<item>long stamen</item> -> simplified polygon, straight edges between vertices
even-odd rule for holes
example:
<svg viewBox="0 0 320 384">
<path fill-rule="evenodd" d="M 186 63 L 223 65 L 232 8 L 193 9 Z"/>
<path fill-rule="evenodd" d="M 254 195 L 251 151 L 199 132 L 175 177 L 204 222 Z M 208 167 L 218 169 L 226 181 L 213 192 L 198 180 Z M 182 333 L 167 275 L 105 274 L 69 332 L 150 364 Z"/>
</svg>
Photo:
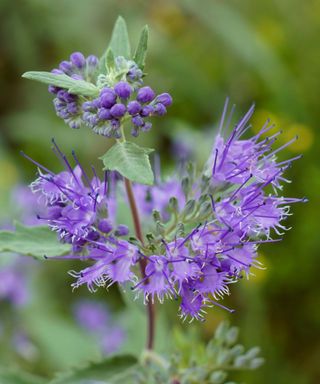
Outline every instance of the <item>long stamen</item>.
<svg viewBox="0 0 320 384">
<path fill-rule="evenodd" d="M 229 312 L 229 313 L 233 313 L 236 311 L 233 309 L 231 309 L 211 299 L 209 301 L 214 305 L 219 307 Z"/>
<path fill-rule="evenodd" d="M 214 176 L 216 170 L 216 166 L 218 154 L 218 149 L 215 149 L 215 155 L 213 167 L 212 172 L 212 176 Z"/>
<path fill-rule="evenodd" d="M 298 136 L 295 136 L 294 138 L 289 141 L 285 144 L 275 150 L 269 154 L 265 157 L 265 160 L 270 158 L 275 155 L 275 154 L 279 152 L 290 145 L 298 139 Z"/>
<path fill-rule="evenodd" d="M 23 152 L 24 151 L 20 151 L 20 154 L 25 158 L 30 161 L 34 164 L 39 168 L 43 170 L 49 174 L 53 176 L 55 175 L 54 173 L 47 168 L 42 165 L 34 160 Z"/>
<path fill-rule="evenodd" d="M 104 174 L 104 187 L 103 194 L 105 197 L 108 189 L 109 191 L 109 188 L 107 188 L 108 180 L 108 171 L 105 171 Z"/>
<path fill-rule="evenodd" d="M 247 268 L 251 267 L 251 264 L 247 264 L 235 258 L 228 254 L 226 254 L 224 255 L 231 259 L 240 264 L 246 267 Z"/>
<path fill-rule="evenodd" d="M 230 126 L 231 120 L 234 113 L 235 108 L 235 104 L 233 104 L 227 120 L 225 129 L 227 132 Z"/>
<path fill-rule="evenodd" d="M 198 232 L 199 231 L 199 227 L 203 224 L 200 223 L 192 232 L 187 235 L 184 239 L 178 246 L 178 248 L 182 247 L 188 240 L 194 236 L 194 234 Z"/>
<path fill-rule="evenodd" d="M 75 174 L 66 156 L 60 149 L 56 143 L 54 139 L 55 138 L 52 138 L 52 142 L 54 146 L 58 152 L 58 153 L 63 160 L 67 168 L 70 172 L 74 178 L 77 184 L 81 187 L 81 184 Z"/>
<path fill-rule="evenodd" d="M 278 166 L 284 165 L 290 163 L 303 157 L 302 153 L 301 155 L 299 155 L 290 159 L 288 159 L 288 160 L 277 163 Z"/>
<path fill-rule="evenodd" d="M 84 170 L 81 164 L 78 159 L 74 150 L 72 150 L 72 155 L 77 164 L 80 168 L 83 175 L 88 185 L 93 192 L 94 190 L 90 181 L 87 174 Z"/>
<path fill-rule="evenodd" d="M 231 202 L 238 193 L 245 185 L 253 176 L 251 173 L 250 175 L 235 191 L 229 199 L 229 202 Z"/>
<path fill-rule="evenodd" d="M 225 102 L 222 114 L 220 121 L 218 132 L 218 134 L 221 134 L 225 118 L 228 107 L 229 102 L 229 98 L 227 97 Z"/>
<path fill-rule="evenodd" d="M 247 112 L 243 117 L 238 124 L 236 128 L 237 133 L 236 136 L 238 139 L 243 133 L 243 131 L 246 127 L 247 122 L 248 122 L 251 117 L 253 113 L 255 108 L 255 104 L 253 103 Z"/>
</svg>

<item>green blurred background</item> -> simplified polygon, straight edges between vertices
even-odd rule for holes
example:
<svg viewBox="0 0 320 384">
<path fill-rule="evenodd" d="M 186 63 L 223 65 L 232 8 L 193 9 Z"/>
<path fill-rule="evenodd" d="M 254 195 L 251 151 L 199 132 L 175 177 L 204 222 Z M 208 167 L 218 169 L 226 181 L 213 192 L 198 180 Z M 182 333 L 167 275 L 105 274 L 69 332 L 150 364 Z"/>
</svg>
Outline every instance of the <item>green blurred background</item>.
<svg viewBox="0 0 320 384">
<path fill-rule="evenodd" d="M 28 70 L 50 70 L 74 51 L 99 55 L 104 51 L 115 19 L 120 14 L 126 18 L 132 41 L 136 41 L 141 27 L 147 23 L 151 29 L 150 47 L 147 62 L 148 82 L 159 92 L 169 91 L 175 100 L 166 118 L 157 120 L 150 134 L 139 139 L 140 144 L 152 146 L 161 152 L 164 170 L 174 165 L 169 148 L 174 136 L 193 142 L 197 153 L 201 153 L 208 137 L 208 128 L 217 123 L 226 95 L 237 105 L 237 115 L 242 114 L 254 100 L 257 106 L 252 129 L 257 130 L 268 116 L 284 131 L 280 144 L 297 134 L 301 138 L 284 152 L 283 156 L 292 157 L 302 152 L 304 156 L 288 173 L 293 182 L 284 189 L 288 196 L 308 197 L 309 203 L 293 207 L 289 225 L 293 227 L 281 243 L 261 248 L 261 258 L 268 269 L 256 272 L 256 276 L 233 287 L 228 304 L 238 310 L 231 317 L 231 323 L 240 326 L 244 345 L 261 345 L 266 364 L 257 371 L 238 376 L 248 383 L 280 383 L 307 384 L 320 382 L 320 307 L 318 284 L 320 238 L 318 234 L 320 180 L 318 123 L 320 119 L 319 97 L 320 81 L 320 1 L 287 0 L 262 2 L 251 0 L 147 1 L 125 0 L 0 0 L 0 51 L 1 90 L 0 113 L 0 213 L 2 222 L 11 220 L 14 205 L 10 191 L 18 183 L 30 183 L 35 175 L 35 168 L 18 155 L 20 149 L 57 171 L 60 167 L 52 153 L 49 157 L 50 139 L 53 135 L 67 153 L 74 149 L 84 162 L 96 163 L 96 158 L 106 151 L 106 143 L 85 129 L 73 131 L 55 116 L 50 95 L 44 86 L 21 79 L 21 74 Z M 32 372 L 49 374 L 54 370 L 65 368 L 96 353 L 73 326 L 69 307 L 75 298 L 88 296 L 84 288 L 72 293 L 66 272 L 72 264 L 41 264 L 37 274 L 30 279 L 35 293 L 30 307 L 11 315 L 26 328 L 41 352 L 39 357 L 29 360 L 19 356 L 3 342 L 0 347 L 0 361 L 22 366 Z M 208 338 L 220 320 L 228 315 L 217 309 L 210 311 L 205 324 L 191 326 L 195 332 L 200 328 L 201 337 Z M 128 313 L 123 314 L 118 293 L 114 288 L 106 298 L 119 317 L 128 318 Z M 185 332 L 169 305 L 167 318 Z M 139 339 L 136 329 L 130 328 L 128 338 Z M 1 306 L 1 317 L 8 315 L 9 309 Z M 107 294 L 103 291 L 97 295 L 104 300 Z M 128 350 L 137 348 L 132 340 Z"/>
</svg>

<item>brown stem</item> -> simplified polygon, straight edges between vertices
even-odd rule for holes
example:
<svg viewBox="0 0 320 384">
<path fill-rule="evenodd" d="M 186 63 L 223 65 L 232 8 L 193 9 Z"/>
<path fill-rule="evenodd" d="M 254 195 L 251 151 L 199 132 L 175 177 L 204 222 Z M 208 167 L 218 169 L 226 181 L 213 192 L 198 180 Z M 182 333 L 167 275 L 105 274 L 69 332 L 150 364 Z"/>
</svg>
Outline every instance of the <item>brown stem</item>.
<svg viewBox="0 0 320 384">
<path fill-rule="evenodd" d="M 141 243 L 144 244 L 140 219 L 133 191 L 131 182 L 126 178 L 124 178 L 126 191 L 128 198 L 133 220 L 134 227 L 136 236 Z M 155 327 L 155 308 L 151 301 L 148 301 L 147 306 L 148 329 L 146 347 L 147 349 L 152 350 L 154 345 Z M 146 259 L 140 259 L 139 264 L 141 272 L 142 278 L 145 278 Z"/>
</svg>

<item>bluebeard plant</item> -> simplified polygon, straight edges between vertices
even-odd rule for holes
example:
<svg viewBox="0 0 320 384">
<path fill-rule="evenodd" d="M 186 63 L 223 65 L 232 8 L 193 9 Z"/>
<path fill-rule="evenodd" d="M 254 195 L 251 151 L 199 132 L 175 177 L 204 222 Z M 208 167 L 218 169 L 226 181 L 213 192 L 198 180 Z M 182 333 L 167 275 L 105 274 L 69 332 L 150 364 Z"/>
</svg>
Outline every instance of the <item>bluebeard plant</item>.
<svg viewBox="0 0 320 384">
<path fill-rule="evenodd" d="M 164 115 L 173 100 L 167 91 L 157 95 L 145 82 L 144 63 L 146 53 L 147 29 L 143 31 L 135 54 L 131 55 L 125 27 L 121 20 L 116 25 L 109 48 L 101 59 L 76 52 L 51 73 L 29 72 L 24 77 L 49 83 L 49 91 L 55 95 L 54 104 L 58 115 L 74 129 L 84 125 L 101 135 L 116 139 L 114 144 L 102 158 L 104 165 L 104 175 L 80 163 L 75 153 L 71 162 L 53 139 L 53 151 L 65 166 L 61 172 L 55 173 L 25 155 L 38 166 L 38 177 L 31 185 L 31 189 L 45 209 L 38 215 L 39 223 L 48 225 L 57 235 L 60 242 L 70 245 L 69 252 L 52 258 L 81 260 L 85 263 L 82 269 L 68 272 L 74 277 L 73 289 L 84 285 L 93 293 L 100 287 L 109 287 L 116 283 L 125 290 L 130 287 L 137 299 L 142 298 L 149 311 L 149 329 L 153 328 L 153 304 L 158 300 L 161 304 L 167 299 L 178 299 L 181 319 L 203 320 L 207 308 L 215 306 L 234 312 L 221 303 L 224 296 L 229 294 L 231 285 L 252 274 L 255 268 L 263 268 L 258 256 L 259 244 L 277 242 L 288 229 L 284 222 L 290 214 L 290 205 L 305 200 L 282 196 L 283 186 L 288 181 L 284 173 L 298 157 L 279 162 L 276 155 L 297 138 L 276 149 L 274 145 L 280 132 L 268 135 L 273 126 L 268 120 L 254 136 L 249 136 L 250 120 L 254 111 L 253 105 L 236 124 L 231 126 L 233 112 L 226 101 L 219 126 L 212 135 L 213 145 L 203 170 L 183 157 L 183 165 L 176 174 L 164 180 L 156 171 L 155 183 L 149 159 L 150 150 L 126 140 L 126 126 L 134 137 L 151 128 L 151 117 Z M 131 209 L 134 232 L 130 231 L 131 219 L 119 222 L 119 207 L 122 203 Z M 153 333 L 151 329 L 147 348 L 152 349 Z"/>
</svg>

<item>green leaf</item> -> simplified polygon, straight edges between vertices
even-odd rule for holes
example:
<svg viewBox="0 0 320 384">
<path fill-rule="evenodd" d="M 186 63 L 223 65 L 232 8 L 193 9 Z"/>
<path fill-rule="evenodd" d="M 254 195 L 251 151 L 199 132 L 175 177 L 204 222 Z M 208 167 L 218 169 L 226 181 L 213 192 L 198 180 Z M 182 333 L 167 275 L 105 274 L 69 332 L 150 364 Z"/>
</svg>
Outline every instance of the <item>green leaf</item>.
<svg viewBox="0 0 320 384">
<path fill-rule="evenodd" d="M 100 158 L 104 164 L 104 170 L 118 171 L 123 176 L 130 180 L 138 183 L 152 185 L 154 181 L 154 177 L 148 155 L 153 149 L 139 147 L 139 146 L 131 142 L 117 142 Z"/>
<path fill-rule="evenodd" d="M 120 56 L 122 56 L 128 59 L 130 58 L 131 54 L 130 44 L 129 39 L 126 23 L 124 19 L 120 16 L 119 16 L 114 26 L 111 39 L 109 46 L 109 48 L 111 48 L 113 52 L 115 57 Z"/>
<path fill-rule="evenodd" d="M 68 372 L 60 374 L 54 379 L 48 383 L 51 384 L 82 384 L 87 383 L 87 380 L 94 381 L 103 380 L 106 384 L 119 383 L 120 376 L 123 380 L 124 378 L 132 376 L 133 371 L 137 366 L 137 359 L 131 355 L 117 355 L 98 362 L 91 363 L 84 367 Z M 121 381 L 124 383 L 128 381 Z"/>
<path fill-rule="evenodd" d="M 29 227 L 24 226 L 20 223 L 16 223 L 16 231 L 0 231 L 0 252 L 13 252 L 34 257 L 38 259 L 43 259 L 44 255 L 49 257 L 62 255 L 68 253 L 70 249 L 70 245 L 60 243 L 57 238 L 57 234 L 53 232 L 47 227 L 43 226 Z"/>
<path fill-rule="evenodd" d="M 134 60 L 141 69 L 143 69 L 145 64 L 145 60 L 147 52 L 148 41 L 149 31 L 148 26 L 146 25 L 141 32 L 139 42 L 134 55 Z"/>
<path fill-rule="evenodd" d="M 88 96 L 97 96 L 99 93 L 99 89 L 94 85 L 90 83 L 83 80 L 77 80 L 70 77 L 64 74 L 55 74 L 50 72 L 38 71 L 31 71 L 23 74 L 22 77 L 28 79 L 38 81 L 47 84 L 67 89 L 70 93 L 79 95 Z"/>
<path fill-rule="evenodd" d="M 14 369 L 9 369 L 2 367 L 0 367 L 0 383 L 7 384 L 44 384 L 47 380 L 41 378 L 30 374 L 26 372 L 22 371 L 18 371 Z"/>
</svg>

